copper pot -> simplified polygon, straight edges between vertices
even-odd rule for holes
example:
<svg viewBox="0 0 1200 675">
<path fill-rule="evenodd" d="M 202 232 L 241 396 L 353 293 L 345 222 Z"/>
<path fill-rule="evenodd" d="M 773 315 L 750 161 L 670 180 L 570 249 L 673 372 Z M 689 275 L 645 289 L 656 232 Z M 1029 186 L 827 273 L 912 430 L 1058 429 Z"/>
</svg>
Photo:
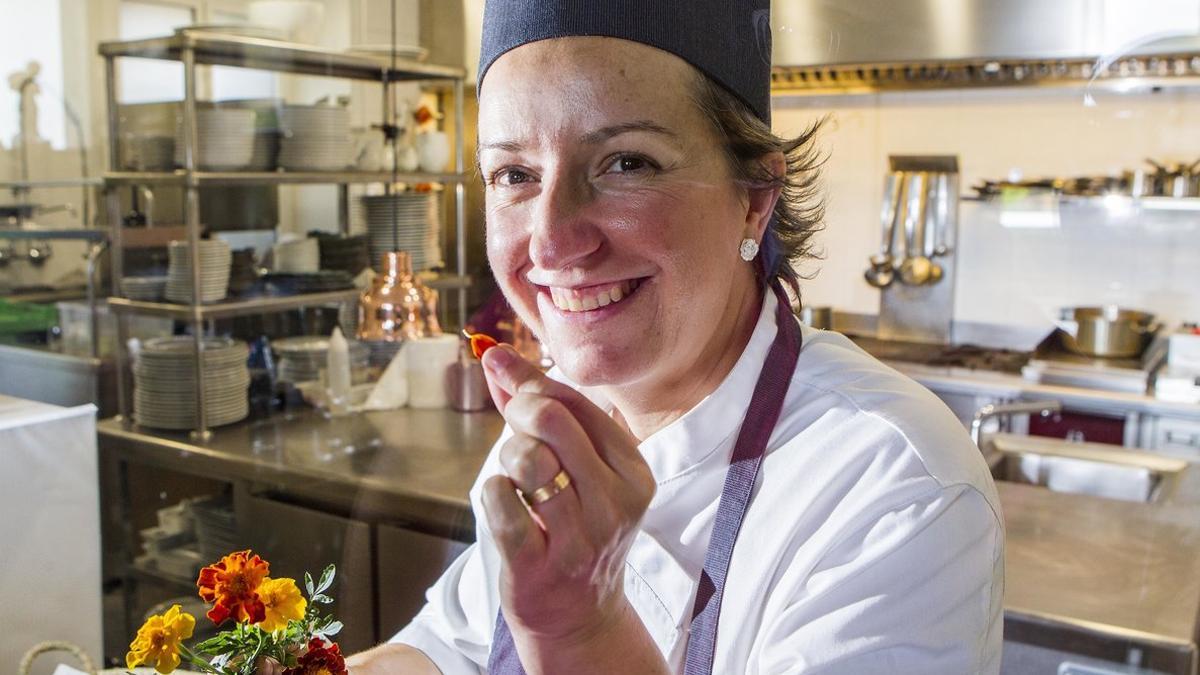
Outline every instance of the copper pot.
<svg viewBox="0 0 1200 675">
<path fill-rule="evenodd" d="M 426 323 L 423 317 L 425 306 L 423 287 L 415 280 L 409 254 L 403 251 L 386 252 L 382 259 L 382 273 L 375 277 L 371 287 L 361 295 L 359 303 L 359 319 L 357 336 L 360 340 L 379 341 L 395 341 L 426 336 Z"/>
</svg>

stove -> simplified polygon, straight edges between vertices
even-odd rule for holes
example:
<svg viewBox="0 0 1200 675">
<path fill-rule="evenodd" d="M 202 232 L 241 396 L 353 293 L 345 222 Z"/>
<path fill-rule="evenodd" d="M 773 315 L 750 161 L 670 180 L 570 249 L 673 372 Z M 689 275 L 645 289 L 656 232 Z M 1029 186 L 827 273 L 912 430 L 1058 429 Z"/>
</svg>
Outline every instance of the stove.
<svg viewBox="0 0 1200 675">
<path fill-rule="evenodd" d="M 1022 368 L 1021 373 L 1025 379 L 1045 384 L 1063 385 L 1128 393 L 1145 394 L 1150 389 L 1152 375 L 1165 359 L 1165 342 L 1157 337 L 1138 357 L 1124 358 L 1107 358 L 1084 356 L 1068 351 L 1063 345 L 1062 338 L 1065 334 L 1056 328 L 1036 347 L 1027 364 Z"/>
<path fill-rule="evenodd" d="M 1030 352 L 989 348 L 971 344 L 951 345 L 887 340 L 857 335 L 847 335 L 853 342 L 876 358 L 885 361 L 902 362 L 944 368 L 999 372 L 1019 375 L 1030 358 Z"/>
</svg>

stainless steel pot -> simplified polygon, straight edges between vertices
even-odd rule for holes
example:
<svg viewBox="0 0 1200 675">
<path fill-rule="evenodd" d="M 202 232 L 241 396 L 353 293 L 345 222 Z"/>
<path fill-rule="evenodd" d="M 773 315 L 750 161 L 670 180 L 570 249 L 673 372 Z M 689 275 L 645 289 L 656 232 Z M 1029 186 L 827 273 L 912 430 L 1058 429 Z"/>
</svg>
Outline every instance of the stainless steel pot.
<svg viewBox="0 0 1200 675">
<path fill-rule="evenodd" d="M 1105 306 L 1065 308 L 1061 310 L 1060 319 L 1056 324 L 1065 334 L 1062 340 L 1064 347 L 1072 352 L 1084 355 L 1102 357 L 1132 357 L 1141 354 L 1147 343 L 1159 327 L 1150 313 L 1120 308 L 1114 305 Z"/>
<path fill-rule="evenodd" d="M 799 316 L 801 323 L 813 328 L 822 329 L 832 329 L 832 309 L 828 306 L 805 306 L 800 309 Z"/>
</svg>

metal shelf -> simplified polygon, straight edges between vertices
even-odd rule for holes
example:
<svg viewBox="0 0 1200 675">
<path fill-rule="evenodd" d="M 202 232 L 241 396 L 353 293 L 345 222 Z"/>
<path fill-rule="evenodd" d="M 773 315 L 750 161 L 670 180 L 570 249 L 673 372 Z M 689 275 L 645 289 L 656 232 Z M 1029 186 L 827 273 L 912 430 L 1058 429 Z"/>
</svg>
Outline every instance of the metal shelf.
<svg viewBox="0 0 1200 675">
<path fill-rule="evenodd" d="M 227 171 L 223 172 L 201 171 L 194 172 L 194 184 L 199 186 L 317 184 L 389 183 L 394 181 L 408 183 L 441 183 L 458 184 L 468 181 L 468 174 L 444 173 L 425 173 L 421 172 L 405 173 L 346 171 L 319 171 L 310 172 L 281 170 L 268 172 L 247 172 Z M 184 169 L 166 172 L 143 172 L 123 171 L 105 172 L 104 179 L 107 183 L 119 185 L 187 185 L 188 175 Z"/>
<path fill-rule="evenodd" d="M 278 312 L 308 306 L 338 303 L 356 300 L 361 292 L 357 288 L 330 292 L 284 296 L 270 296 L 193 306 L 185 304 L 141 301 L 117 297 L 109 297 L 109 308 L 119 314 L 137 314 L 185 320 L 198 318 L 204 320 L 234 317 L 248 314 Z"/>
<path fill-rule="evenodd" d="M 399 60 L 394 70 L 380 59 L 283 41 L 185 29 L 181 29 L 172 36 L 139 40 L 103 42 L 99 47 L 100 55 L 107 57 L 133 57 L 180 61 L 185 47 L 194 50 L 195 64 L 234 66 L 289 73 L 375 81 L 452 80 L 465 78 L 465 70 L 459 68 Z"/>
<path fill-rule="evenodd" d="M 65 179 L 56 179 L 21 181 L 0 181 L 0 189 L 26 190 L 44 188 L 97 187 L 102 186 L 102 180 L 98 178 L 67 178 Z"/>
<path fill-rule="evenodd" d="M 60 240 L 71 240 L 104 241 L 109 237 L 107 230 L 87 229 L 80 229 L 0 229 L 0 239 Z"/>
</svg>

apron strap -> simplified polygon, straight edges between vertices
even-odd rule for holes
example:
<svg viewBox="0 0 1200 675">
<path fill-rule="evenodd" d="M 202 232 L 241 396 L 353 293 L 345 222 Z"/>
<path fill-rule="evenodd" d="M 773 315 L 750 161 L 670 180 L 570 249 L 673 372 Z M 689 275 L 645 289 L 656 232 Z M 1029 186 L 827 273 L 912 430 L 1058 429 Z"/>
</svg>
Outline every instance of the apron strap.
<svg viewBox="0 0 1200 675">
<path fill-rule="evenodd" d="M 720 608 L 736 539 L 746 513 L 765 451 L 780 414 L 801 348 L 801 334 L 787 297 L 776 282 L 772 286 L 777 298 L 777 334 L 765 361 L 734 448 L 719 504 L 713 530 L 699 582 L 692 618 L 684 671 L 685 675 L 709 675 L 713 668 Z"/>
<path fill-rule="evenodd" d="M 711 675 L 721 601 L 736 538 L 744 518 L 768 442 L 781 413 L 784 400 L 801 349 L 801 335 L 786 294 L 777 281 L 770 285 L 778 300 L 776 321 L 777 333 L 764 363 L 732 454 L 700 580 L 693 612 L 685 665 L 685 675 Z M 513 637 L 501 610 L 497 618 L 487 670 L 490 675 L 525 675 Z"/>
</svg>

